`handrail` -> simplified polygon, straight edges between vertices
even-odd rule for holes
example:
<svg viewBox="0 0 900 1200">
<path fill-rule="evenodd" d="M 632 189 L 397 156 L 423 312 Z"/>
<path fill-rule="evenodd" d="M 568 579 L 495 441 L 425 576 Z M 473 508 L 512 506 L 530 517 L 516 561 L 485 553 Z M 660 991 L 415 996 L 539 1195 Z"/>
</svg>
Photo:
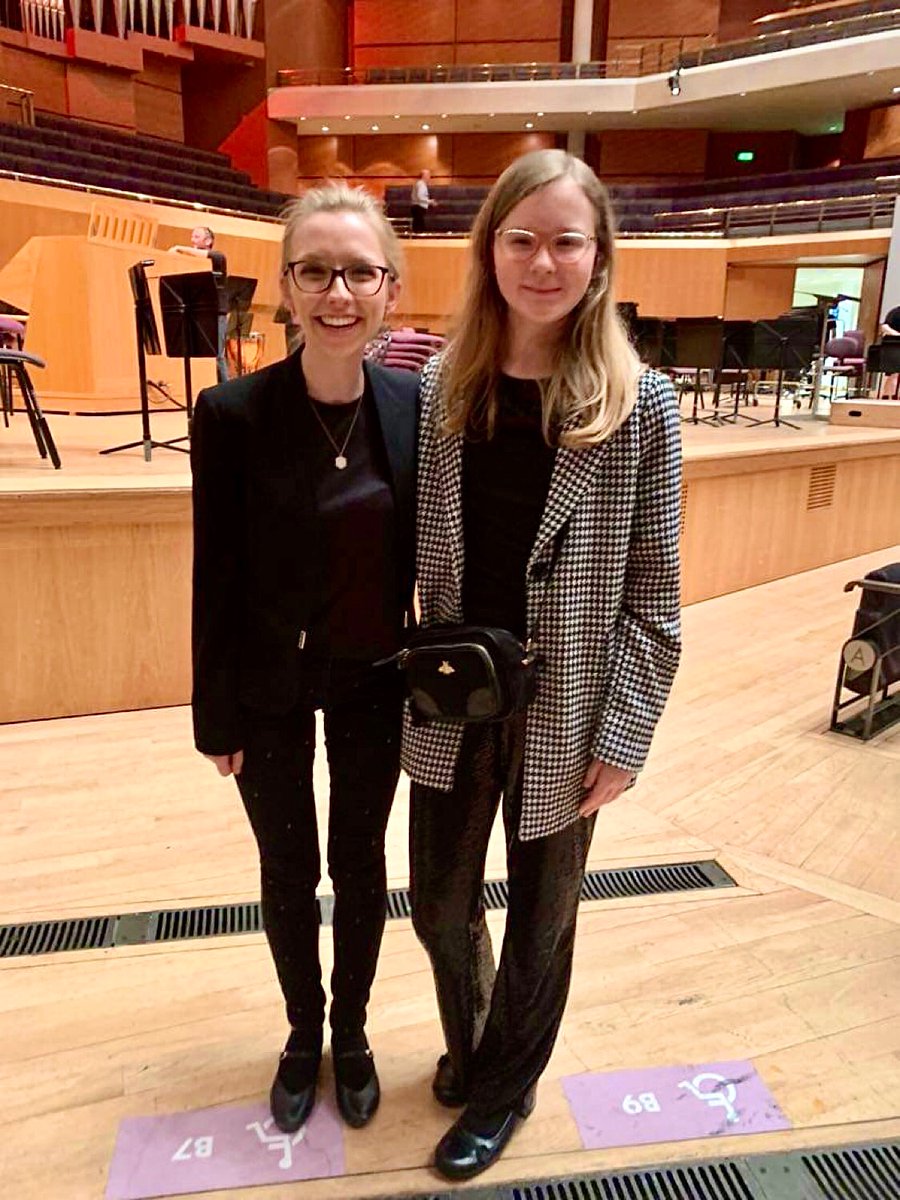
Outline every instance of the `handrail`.
<svg viewBox="0 0 900 1200">
<path fill-rule="evenodd" d="M 34 92 L 28 89 L 6 84 L 0 83 L 0 91 L 16 93 L 18 100 L 23 125 L 34 126 L 35 122 L 34 113 Z"/>
<path fill-rule="evenodd" d="M 791 214 L 786 210 L 794 210 L 795 217 L 804 215 L 805 209 L 816 222 L 816 232 L 821 232 L 827 219 L 836 217 L 849 208 L 868 220 L 868 228 L 874 229 L 876 220 L 882 219 L 887 223 L 892 221 L 895 195 L 882 192 L 857 196 L 829 197 L 820 199 L 792 200 L 742 205 L 716 206 L 653 214 L 654 222 L 664 223 L 696 218 L 694 226 L 712 226 L 726 237 L 737 232 L 741 225 L 747 226 L 754 215 L 763 219 L 752 222 L 754 226 L 765 222 L 764 214 L 768 214 L 768 234 L 773 235 L 780 218 L 790 218 Z"/>
<path fill-rule="evenodd" d="M 276 82 L 278 87 L 383 85 L 406 84 L 518 82 L 635 77 L 661 73 L 680 65 L 683 69 L 764 54 L 877 33 L 900 27 L 900 6 L 884 10 L 784 31 L 762 33 L 752 38 L 717 44 L 708 37 L 709 46 L 697 45 L 698 39 L 685 37 L 634 47 L 611 59 L 586 62 L 545 62 L 458 64 L 291 69 L 277 71 Z"/>
<path fill-rule="evenodd" d="M 150 195 L 143 193 L 18 171 L 0 167 L 0 179 L 8 179 L 80 191 L 89 194 L 108 196 L 139 202 L 193 210 L 218 216 L 230 216 L 267 223 L 282 225 L 280 217 L 250 212 L 243 210 L 204 204 L 205 203 Z"/>
</svg>

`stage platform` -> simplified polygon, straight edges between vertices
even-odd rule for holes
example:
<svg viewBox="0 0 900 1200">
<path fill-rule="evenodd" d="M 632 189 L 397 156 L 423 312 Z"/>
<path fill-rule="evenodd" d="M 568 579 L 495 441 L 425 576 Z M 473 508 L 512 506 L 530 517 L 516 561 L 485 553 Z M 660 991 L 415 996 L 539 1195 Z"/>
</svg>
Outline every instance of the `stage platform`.
<svg viewBox="0 0 900 1200">
<path fill-rule="evenodd" d="M 896 865 L 900 823 L 900 731 L 886 732 L 867 745 L 825 731 L 839 648 L 849 629 L 858 598 L 842 593 L 842 583 L 900 554 L 893 548 L 691 606 L 684 613 L 684 657 L 648 761 L 634 789 L 600 812 L 589 860 L 590 869 L 714 859 L 738 885 L 727 889 L 587 901 L 581 905 L 571 994 L 556 1049 L 540 1084 L 536 1111 L 480 1185 L 689 1160 L 900 1137 L 900 876 Z M 9 1200 L 102 1200 L 120 1120 L 264 1101 L 285 1034 L 283 1008 L 263 935 L 240 935 L 0 959 L 0 1121 L 5 1129 L 0 1171 Z M 0 727 L 0 924 L 254 901 L 258 895 L 257 853 L 236 790 L 192 749 L 189 711 L 174 708 Z M 370 1128 L 343 1132 L 345 1167 L 340 1177 L 215 1192 L 225 1200 L 354 1200 L 448 1193 L 427 1166 L 432 1148 L 454 1117 L 431 1097 L 430 1082 L 442 1042 L 429 964 L 406 917 L 388 921 L 367 1025 L 382 1082 L 383 1103 Z M 567 1076 L 738 1060 L 752 1062 L 791 1127 L 748 1135 L 743 1125 L 715 1137 L 684 1141 L 670 1115 L 659 1115 L 650 1144 L 584 1149 L 562 1086 Z M 406 887 L 408 799 L 402 780 L 388 827 L 388 886 Z M 487 878 L 506 874 L 499 821 L 488 853 Z M 315 771 L 322 838 L 327 789 L 323 753 Z M 330 1062 L 325 1060 L 318 1104 L 333 1106 Z M 331 966 L 331 930 L 324 929 L 320 951 L 326 980 Z M 505 914 L 497 910 L 488 919 L 498 947 Z M 786 1181 L 779 1196 L 819 1195 Z M 675 1191 L 625 1191 L 608 1195 L 674 1195 Z M 750 1195 L 736 1187 L 698 1195 Z"/>
<path fill-rule="evenodd" d="M 189 694 L 190 476 L 187 454 L 158 449 L 147 464 L 140 448 L 104 457 L 97 451 L 140 436 L 140 416 L 48 416 L 64 464 L 59 472 L 38 457 L 24 414 L 16 413 L 9 428 L 0 427 L 0 577 L 4 582 L 4 618 L 0 625 L 0 661 L 4 662 L 5 685 L 0 694 L 0 722 L 147 708 L 186 702 Z M 790 416 L 801 428 L 683 425 L 685 465 L 682 513 L 684 604 L 690 604 L 900 542 L 900 430 L 836 427 L 801 413 Z M 156 441 L 180 436 L 186 427 L 183 411 L 153 411 L 152 422 Z"/>
</svg>

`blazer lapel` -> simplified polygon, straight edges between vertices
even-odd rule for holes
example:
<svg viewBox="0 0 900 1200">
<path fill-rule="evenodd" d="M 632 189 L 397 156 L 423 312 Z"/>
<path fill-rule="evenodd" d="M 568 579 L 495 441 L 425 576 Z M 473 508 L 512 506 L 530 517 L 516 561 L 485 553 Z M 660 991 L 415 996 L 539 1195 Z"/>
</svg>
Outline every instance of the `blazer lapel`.
<svg viewBox="0 0 900 1200">
<path fill-rule="evenodd" d="M 446 516 L 449 547 L 455 577 L 460 597 L 464 563 L 462 501 L 462 475 L 463 435 L 438 436 L 436 428 L 433 432 L 438 479 Z M 436 415 L 433 411 L 430 418 L 436 422 Z"/>
<path fill-rule="evenodd" d="M 555 538 L 577 504 L 598 484 L 598 464 L 608 451 L 610 444 L 608 440 L 598 445 L 583 449 L 561 448 L 557 451 L 546 504 L 529 560 L 529 566 L 538 558 L 542 557 L 546 546 Z"/>
<path fill-rule="evenodd" d="M 415 419 L 408 406 L 399 401 L 395 394 L 389 377 L 373 370 L 367 361 L 364 365 L 365 375 L 371 386 L 397 502 L 406 510 L 412 503 L 415 453 Z"/>
</svg>

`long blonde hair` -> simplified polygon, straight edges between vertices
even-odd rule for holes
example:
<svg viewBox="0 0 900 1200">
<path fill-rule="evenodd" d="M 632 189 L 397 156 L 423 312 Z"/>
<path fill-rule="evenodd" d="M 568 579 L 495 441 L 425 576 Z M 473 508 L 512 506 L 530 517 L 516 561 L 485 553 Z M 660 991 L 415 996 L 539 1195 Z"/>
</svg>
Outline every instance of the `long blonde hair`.
<svg viewBox="0 0 900 1200">
<path fill-rule="evenodd" d="M 615 262 L 614 221 L 607 191 L 592 170 L 582 161 L 561 150 L 543 149 L 521 156 L 500 175 L 479 211 L 471 233 L 469 273 L 462 307 L 441 370 L 445 406 L 442 427 L 443 434 L 481 433 L 491 437 L 496 417 L 498 384 L 508 309 L 497 284 L 493 258 L 494 233 L 509 212 L 526 197 L 558 179 L 573 178 L 591 202 L 595 213 L 596 260 L 593 276 L 584 297 L 568 316 L 551 377 L 541 382 L 544 438 L 573 449 L 595 445 L 610 437 L 629 415 L 636 401 L 637 381 L 643 369 L 616 310 L 614 294 Z"/>
</svg>

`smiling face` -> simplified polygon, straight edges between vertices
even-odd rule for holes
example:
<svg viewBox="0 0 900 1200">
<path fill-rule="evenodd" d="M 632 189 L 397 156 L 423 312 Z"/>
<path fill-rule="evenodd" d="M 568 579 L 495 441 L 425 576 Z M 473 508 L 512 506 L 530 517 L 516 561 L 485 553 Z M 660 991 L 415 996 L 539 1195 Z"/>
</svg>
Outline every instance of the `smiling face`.
<svg viewBox="0 0 900 1200">
<path fill-rule="evenodd" d="M 350 293 L 342 279 L 336 278 L 327 293 L 301 292 L 289 274 L 283 281 L 285 300 L 294 321 L 302 330 L 304 337 L 304 359 L 321 356 L 361 359 L 366 344 L 377 334 L 396 302 L 398 284 L 387 277 L 375 296 L 356 296 Z M 328 268 L 345 268 L 362 265 L 387 266 L 385 251 L 375 226 L 361 213 L 347 211 L 315 212 L 290 230 L 286 260 Z"/>
<path fill-rule="evenodd" d="M 562 177 L 531 193 L 511 209 L 500 222 L 497 228 L 527 230 L 537 235 L 540 246 L 532 258 L 521 262 L 506 250 L 501 238 L 493 238 L 493 264 L 497 286 L 507 306 L 506 321 L 511 330 L 545 341 L 556 337 L 561 330 L 566 318 L 583 298 L 594 274 L 596 253 L 595 243 L 591 242 L 583 257 L 573 263 L 560 262 L 552 256 L 549 246 L 550 239 L 564 232 L 578 232 L 590 237 L 595 234 L 595 211 L 593 205 L 579 184 L 569 177 Z"/>
</svg>

